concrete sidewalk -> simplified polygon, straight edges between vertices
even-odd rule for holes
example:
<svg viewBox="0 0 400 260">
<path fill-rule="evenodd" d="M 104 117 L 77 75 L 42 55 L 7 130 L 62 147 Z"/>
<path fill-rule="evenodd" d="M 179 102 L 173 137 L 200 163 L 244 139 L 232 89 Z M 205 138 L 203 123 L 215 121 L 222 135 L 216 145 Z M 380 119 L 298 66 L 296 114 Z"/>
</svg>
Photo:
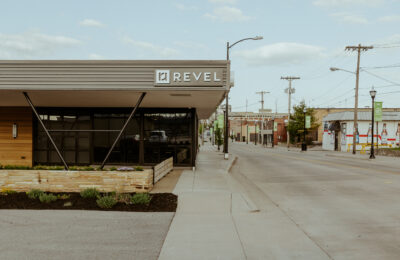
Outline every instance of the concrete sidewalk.
<svg viewBox="0 0 400 260">
<path fill-rule="evenodd" d="M 159 259 L 329 259 L 325 252 L 318 247 L 305 233 L 267 197 L 262 197 L 259 203 L 255 203 L 259 196 L 254 185 L 243 176 L 235 176 L 227 172 L 236 158 L 231 155 L 229 160 L 223 160 L 223 154 L 207 143 L 201 150 L 198 156 L 196 172 L 185 170 L 179 180 L 174 191 L 179 197 L 178 208 L 161 251 Z"/>
</svg>

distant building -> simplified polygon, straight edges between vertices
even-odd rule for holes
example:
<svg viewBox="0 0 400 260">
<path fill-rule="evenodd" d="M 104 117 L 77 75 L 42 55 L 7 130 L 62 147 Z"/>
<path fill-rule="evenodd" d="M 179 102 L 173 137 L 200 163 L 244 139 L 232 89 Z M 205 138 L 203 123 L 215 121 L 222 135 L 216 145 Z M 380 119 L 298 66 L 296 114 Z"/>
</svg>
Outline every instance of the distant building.
<svg viewBox="0 0 400 260">
<path fill-rule="evenodd" d="M 271 143 L 272 136 L 271 131 L 272 130 L 274 137 L 274 142 L 275 146 L 278 142 L 286 142 L 286 135 L 287 113 L 273 113 L 271 110 L 265 109 L 261 113 L 247 112 L 231 112 L 229 115 L 230 135 L 234 137 L 236 141 L 247 142 L 245 141 L 253 142 L 257 140 L 258 143 L 262 141 L 261 134 L 264 134 L 265 142 Z M 274 131 L 274 121 L 276 124 L 276 131 Z"/>
<path fill-rule="evenodd" d="M 354 108 L 314 108 L 315 113 L 314 115 L 316 120 L 315 123 L 319 124 L 318 131 L 317 139 L 314 141 L 318 141 L 318 143 L 322 143 L 323 139 L 324 129 L 322 121 L 323 121 L 323 118 L 329 114 L 333 113 L 342 112 L 352 112 L 353 114 Z M 385 112 L 400 112 L 400 108 L 383 108 L 384 113 Z M 365 112 L 370 111 L 371 113 L 371 108 L 358 108 L 359 113 L 360 112 Z"/>
<path fill-rule="evenodd" d="M 325 150 L 348 151 L 352 151 L 353 139 L 354 113 L 349 111 L 344 112 L 331 113 L 325 116 L 322 121 L 323 133 L 322 143 Z M 384 110 L 382 117 L 382 122 L 375 123 L 373 136 L 375 144 L 379 143 L 379 148 L 399 147 L 400 137 L 400 112 L 385 112 Z M 356 138 L 356 149 L 359 150 L 365 151 L 370 149 L 372 139 L 371 120 L 371 111 L 358 112 L 358 132 Z"/>
</svg>

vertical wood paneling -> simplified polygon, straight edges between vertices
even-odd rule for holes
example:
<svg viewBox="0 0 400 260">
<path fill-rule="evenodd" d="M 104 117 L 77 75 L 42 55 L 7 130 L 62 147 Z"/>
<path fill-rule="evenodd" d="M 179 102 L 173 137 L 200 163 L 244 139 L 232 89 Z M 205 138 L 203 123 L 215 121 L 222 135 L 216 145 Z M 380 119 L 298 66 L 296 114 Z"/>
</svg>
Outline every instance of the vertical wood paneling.
<svg viewBox="0 0 400 260">
<path fill-rule="evenodd" d="M 32 135 L 32 113 L 30 108 L 14 107 L 0 107 L 0 164 L 5 165 L 15 165 L 32 166 L 32 158 L 33 154 L 32 149 L 32 144 L 33 140 Z M 13 123 L 16 123 L 18 127 L 18 136 L 14 139 L 12 136 L 12 129 Z"/>
</svg>

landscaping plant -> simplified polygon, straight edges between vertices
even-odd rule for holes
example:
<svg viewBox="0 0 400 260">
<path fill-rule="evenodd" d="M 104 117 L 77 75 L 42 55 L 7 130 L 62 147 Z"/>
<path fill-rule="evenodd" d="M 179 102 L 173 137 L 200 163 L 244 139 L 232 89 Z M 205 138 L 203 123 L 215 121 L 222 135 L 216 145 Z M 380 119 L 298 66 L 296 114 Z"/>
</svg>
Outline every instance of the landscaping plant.
<svg viewBox="0 0 400 260">
<path fill-rule="evenodd" d="M 115 197 L 117 202 L 120 202 L 128 205 L 129 204 L 131 203 L 131 198 L 132 196 L 130 194 L 126 193 L 119 193 L 118 195 L 117 193 Z"/>
<path fill-rule="evenodd" d="M 95 188 L 89 188 L 82 190 L 80 193 L 81 197 L 84 198 L 88 199 L 89 198 L 98 198 L 100 196 L 100 192 Z"/>
<path fill-rule="evenodd" d="M 135 166 L 135 171 L 143 171 L 143 167 L 139 166 L 137 166 L 136 168 Z"/>
<path fill-rule="evenodd" d="M 26 192 L 26 193 L 28 197 L 28 198 L 32 199 L 36 199 L 39 198 L 40 194 L 41 195 L 45 193 L 41 190 L 37 189 L 32 189 L 28 192 Z"/>
<path fill-rule="evenodd" d="M 48 194 L 44 193 L 39 196 L 39 198 L 40 202 L 45 203 L 49 203 L 57 200 L 57 196 L 54 195 L 50 193 L 51 194 Z"/>
<path fill-rule="evenodd" d="M 1 190 L 1 194 L 4 195 L 14 194 L 18 192 L 10 189 L 4 188 Z"/>
<path fill-rule="evenodd" d="M 97 205 L 101 208 L 109 209 L 113 207 L 117 202 L 115 198 L 116 197 L 110 196 L 103 196 L 96 200 Z"/>
<path fill-rule="evenodd" d="M 66 194 L 58 194 L 57 197 L 57 199 L 65 200 L 70 198 L 70 195 Z"/>
<path fill-rule="evenodd" d="M 149 204 L 151 200 L 151 196 L 147 193 L 137 193 L 132 196 L 131 201 L 132 204 L 144 204 L 148 205 Z"/>
</svg>

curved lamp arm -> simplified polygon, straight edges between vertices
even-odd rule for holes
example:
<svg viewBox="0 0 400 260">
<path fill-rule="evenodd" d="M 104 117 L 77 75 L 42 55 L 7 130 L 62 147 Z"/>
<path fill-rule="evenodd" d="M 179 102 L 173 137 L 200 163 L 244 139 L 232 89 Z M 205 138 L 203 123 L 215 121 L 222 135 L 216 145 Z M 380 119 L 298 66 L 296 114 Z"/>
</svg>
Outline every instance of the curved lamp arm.
<svg viewBox="0 0 400 260">
<path fill-rule="evenodd" d="M 228 48 L 231 48 L 238 43 L 246 40 L 261 40 L 264 38 L 261 36 L 257 36 L 255 37 L 251 37 L 242 39 L 238 41 L 237 41 L 234 43 L 228 46 Z"/>
</svg>

